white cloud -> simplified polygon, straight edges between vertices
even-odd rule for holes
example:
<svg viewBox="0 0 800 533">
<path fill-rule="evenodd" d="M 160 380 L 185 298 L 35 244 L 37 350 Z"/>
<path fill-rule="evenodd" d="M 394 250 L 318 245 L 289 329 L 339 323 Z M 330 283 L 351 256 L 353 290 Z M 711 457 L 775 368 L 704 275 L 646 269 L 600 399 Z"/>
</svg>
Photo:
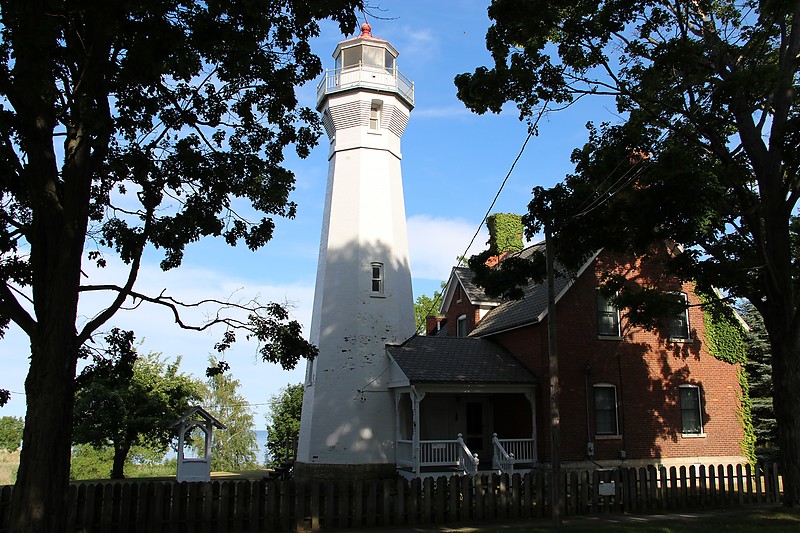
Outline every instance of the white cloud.
<svg viewBox="0 0 800 533">
<path fill-rule="evenodd" d="M 464 105 L 455 104 L 447 106 L 441 107 L 418 108 L 414 110 L 413 115 L 414 119 L 444 118 L 459 117 L 475 117 Z"/>
<path fill-rule="evenodd" d="M 437 280 L 446 280 L 450 273 L 451 268 L 456 264 L 457 258 L 462 255 L 470 256 L 484 249 L 488 234 L 483 226 L 468 251 L 466 248 L 476 231 L 477 223 L 460 218 L 449 218 L 420 214 L 409 217 L 407 222 L 409 238 L 410 257 L 412 273 L 414 278 Z"/>
</svg>

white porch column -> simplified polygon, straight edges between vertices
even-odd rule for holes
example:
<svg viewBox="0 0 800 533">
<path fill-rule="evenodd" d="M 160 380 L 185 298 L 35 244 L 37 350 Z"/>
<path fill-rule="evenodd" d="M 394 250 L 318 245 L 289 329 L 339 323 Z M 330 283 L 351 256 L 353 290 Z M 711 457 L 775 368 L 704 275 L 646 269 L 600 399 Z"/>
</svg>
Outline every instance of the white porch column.
<svg viewBox="0 0 800 533">
<path fill-rule="evenodd" d="M 535 390 L 533 390 L 528 392 L 524 393 L 529 402 L 531 408 L 532 418 L 532 458 L 534 463 L 538 463 L 537 431 L 536 410 Z"/>
<path fill-rule="evenodd" d="M 414 473 L 419 475 L 420 471 L 420 404 L 426 393 L 419 393 L 413 386 L 411 390 L 413 424 L 412 449 L 412 458 L 414 465 Z"/>
<path fill-rule="evenodd" d="M 402 397 L 402 393 L 398 392 L 394 392 L 395 406 L 395 458 L 396 466 L 399 466 L 400 458 L 400 449 L 399 442 L 401 439 L 401 426 L 400 407 L 400 402 Z"/>
</svg>

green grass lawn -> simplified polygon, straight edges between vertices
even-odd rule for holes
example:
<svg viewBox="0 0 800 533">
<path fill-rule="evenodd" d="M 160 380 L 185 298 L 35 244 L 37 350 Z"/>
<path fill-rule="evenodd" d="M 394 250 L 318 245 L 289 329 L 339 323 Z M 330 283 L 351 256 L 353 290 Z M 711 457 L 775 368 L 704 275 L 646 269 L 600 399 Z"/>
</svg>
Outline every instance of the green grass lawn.
<svg viewBox="0 0 800 533">
<path fill-rule="evenodd" d="M 19 451 L 13 452 L 8 452 L 4 450 L 0 450 L 0 486 L 12 484 L 16 481 L 16 474 L 19 463 Z"/>
</svg>

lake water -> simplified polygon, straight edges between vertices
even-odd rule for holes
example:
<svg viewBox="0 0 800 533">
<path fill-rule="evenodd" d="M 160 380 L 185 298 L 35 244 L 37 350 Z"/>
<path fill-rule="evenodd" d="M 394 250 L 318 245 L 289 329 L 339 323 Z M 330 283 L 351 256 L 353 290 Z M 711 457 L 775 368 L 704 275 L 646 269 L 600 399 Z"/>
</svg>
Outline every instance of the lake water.
<svg viewBox="0 0 800 533">
<path fill-rule="evenodd" d="M 256 430 L 256 441 L 258 446 L 257 457 L 257 462 L 260 464 L 265 464 L 268 462 L 267 449 L 268 432 L 264 430 Z M 167 460 L 176 458 L 176 454 L 171 448 L 163 459 Z"/>
</svg>

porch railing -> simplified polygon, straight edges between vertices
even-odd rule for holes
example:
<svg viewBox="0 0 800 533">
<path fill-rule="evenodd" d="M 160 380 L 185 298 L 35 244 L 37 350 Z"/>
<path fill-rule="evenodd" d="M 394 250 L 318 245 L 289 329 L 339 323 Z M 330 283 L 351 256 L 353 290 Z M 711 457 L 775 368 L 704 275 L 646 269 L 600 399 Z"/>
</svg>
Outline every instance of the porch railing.
<svg viewBox="0 0 800 533">
<path fill-rule="evenodd" d="M 461 433 L 456 440 L 429 440 L 419 441 L 419 451 L 416 458 L 414 452 L 414 440 L 397 440 L 396 453 L 396 463 L 399 468 L 410 468 L 418 475 L 423 467 L 445 467 L 456 468 L 466 474 L 475 475 L 478 470 L 478 455 L 470 452 L 463 439 Z"/>
<path fill-rule="evenodd" d="M 477 453 L 471 453 L 464 441 L 461 433 L 458 434 L 457 442 L 459 446 L 459 463 L 464 472 L 469 475 L 475 475 L 478 471 L 479 459 Z"/>
<path fill-rule="evenodd" d="M 522 438 L 516 439 L 501 439 L 497 437 L 497 434 L 494 434 L 494 439 L 497 439 L 507 453 L 514 456 L 516 464 L 523 463 L 534 463 L 535 459 L 533 455 L 533 439 L 526 439 Z"/>
<path fill-rule="evenodd" d="M 321 102 L 322 98 L 327 94 L 352 87 L 368 87 L 383 90 L 396 91 L 413 105 L 414 101 L 414 84 L 395 67 L 390 69 L 366 65 L 360 63 L 357 65 L 333 69 L 327 69 L 322 79 L 317 86 L 317 103 Z"/>
<path fill-rule="evenodd" d="M 515 457 L 513 453 L 509 453 L 504 447 L 502 443 L 495 432 L 492 439 L 493 445 L 493 463 L 492 468 L 499 473 L 507 473 L 510 475 L 514 474 Z"/>
</svg>

